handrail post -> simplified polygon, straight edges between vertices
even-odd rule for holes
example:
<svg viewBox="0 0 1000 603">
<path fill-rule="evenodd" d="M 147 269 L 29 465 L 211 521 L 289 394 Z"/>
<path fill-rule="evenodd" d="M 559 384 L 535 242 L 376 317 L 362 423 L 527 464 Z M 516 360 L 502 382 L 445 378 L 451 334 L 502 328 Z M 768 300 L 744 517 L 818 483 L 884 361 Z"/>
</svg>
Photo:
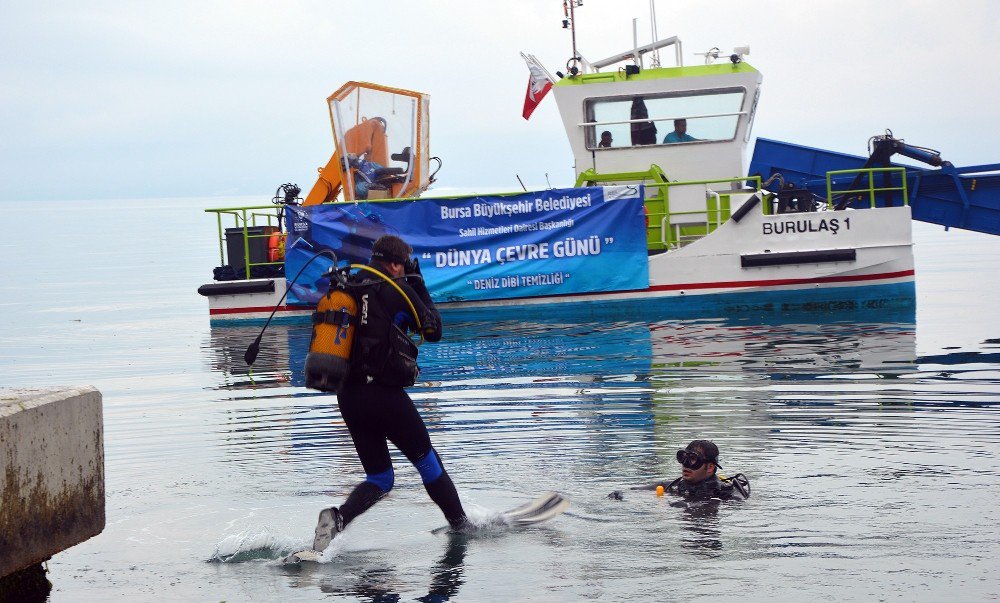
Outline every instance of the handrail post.
<svg viewBox="0 0 1000 603">
<path fill-rule="evenodd" d="M 248 226 L 247 222 L 246 209 L 242 209 L 243 233 L 243 247 L 244 251 L 245 275 L 245 279 L 250 280 L 250 264 L 248 236 Z"/>
<path fill-rule="evenodd" d="M 706 225 L 709 226 L 714 225 L 717 229 L 721 223 L 721 216 L 722 208 L 721 195 L 717 192 L 707 188 L 708 195 L 714 196 L 716 204 L 714 212 L 715 216 L 714 222 L 710 222 Z M 710 232 L 707 228 L 706 233 Z"/>
<path fill-rule="evenodd" d="M 220 258 L 220 266 L 224 264 L 225 260 L 224 251 L 224 235 L 221 216 L 221 212 L 216 212 L 218 233 L 218 238 Z"/>
<path fill-rule="evenodd" d="M 873 209 L 875 208 L 875 196 L 874 173 L 873 171 L 868 174 L 869 193 L 870 197 L 870 208 Z"/>
</svg>

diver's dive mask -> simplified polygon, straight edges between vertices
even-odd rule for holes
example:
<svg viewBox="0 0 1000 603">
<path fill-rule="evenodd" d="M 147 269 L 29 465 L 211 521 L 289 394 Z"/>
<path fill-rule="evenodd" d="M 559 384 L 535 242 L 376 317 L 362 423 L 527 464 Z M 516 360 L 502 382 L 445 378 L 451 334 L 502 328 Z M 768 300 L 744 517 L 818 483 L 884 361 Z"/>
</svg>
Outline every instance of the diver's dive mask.
<svg viewBox="0 0 1000 603">
<path fill-rule="evenodd" d="M 676 457 L 678 462 L 684 467 L 691 470 L 695 470 L 699 469 L 707 462 L 712 462 L 719 466 L 717 461 L 712 459 L 706 459 L 697 453 L 681 449 L 677 451 Z"/>
</svg>

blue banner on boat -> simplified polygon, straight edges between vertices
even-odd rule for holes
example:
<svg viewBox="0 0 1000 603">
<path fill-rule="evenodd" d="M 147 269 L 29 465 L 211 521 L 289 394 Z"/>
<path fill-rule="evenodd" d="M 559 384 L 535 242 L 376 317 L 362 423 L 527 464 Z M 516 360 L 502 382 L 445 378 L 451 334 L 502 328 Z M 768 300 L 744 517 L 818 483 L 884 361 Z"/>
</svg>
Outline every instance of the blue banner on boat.
<svg viewBox="0 0 1000 603">
<path fill-rule="evenodd" d="M 289 240 L 286 255 L 286 276 L 292 278 L 313 255 L 320 250 L 332 249 L 340 262 L 367 263 L 373 241 L 383 234 L 399 235 L 412 246 L 434 301 L 468 301 L 641 289 L 648 287 L 647 251 L 642 185 L 557 189 L 513 195 L 422 199 L 414 201 L 375 202 L 287 208 Z M 313 261 L 289 292 L 289 304 L 314 304 L 329 285 L 321 277 L 331 263 L 325 257 Z"/>
</svg>

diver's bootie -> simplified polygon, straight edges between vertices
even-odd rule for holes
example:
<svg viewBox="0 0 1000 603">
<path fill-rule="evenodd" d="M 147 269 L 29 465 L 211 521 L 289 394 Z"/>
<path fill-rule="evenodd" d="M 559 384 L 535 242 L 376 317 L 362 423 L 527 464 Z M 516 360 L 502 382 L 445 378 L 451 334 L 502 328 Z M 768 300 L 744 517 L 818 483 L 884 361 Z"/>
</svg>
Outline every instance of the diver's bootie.
<svg viewBox="0 0 1000 603">
<path fill-rule="evenodd" d="M 317 525 L 315 529 L 315 535 L 313 545 L 313 550 L 320 552 L 324 551 L 329 545 L 333 538 L 344 529 L 344 524 L 342 515 L 336 507 L 324 509 L 320 512 Z"/>
</svg>

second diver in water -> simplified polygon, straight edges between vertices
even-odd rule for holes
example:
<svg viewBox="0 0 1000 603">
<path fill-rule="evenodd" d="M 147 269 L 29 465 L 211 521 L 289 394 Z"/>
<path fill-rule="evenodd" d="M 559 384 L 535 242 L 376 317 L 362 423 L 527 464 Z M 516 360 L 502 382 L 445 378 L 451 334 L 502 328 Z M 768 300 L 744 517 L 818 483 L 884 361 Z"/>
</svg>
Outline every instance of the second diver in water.
<svg viewBox="0 0 1000 603">
<path fill-rule="evenodd" d="M 670 482 L 658 482 L 650 485 L 634 488 L 640 490 L 656 490 L 661 487 L 664 493 L 679 496 L 689 500 L 744 500 L 750 497 L 750 486 L 748 480 L 741 472 L 728 478 L 720 476 L 717 471 L 720 467 L 718 459 L 720 450 L 713 442 L 706 440 L 694 440 L 683 449 L 677 451 L 676 458 L 682 467 L 681 476 Z M 620 500 L 624 498 L 623 493 L 617 490 L 609 494 L 609 498 Z"/>
</svg>

